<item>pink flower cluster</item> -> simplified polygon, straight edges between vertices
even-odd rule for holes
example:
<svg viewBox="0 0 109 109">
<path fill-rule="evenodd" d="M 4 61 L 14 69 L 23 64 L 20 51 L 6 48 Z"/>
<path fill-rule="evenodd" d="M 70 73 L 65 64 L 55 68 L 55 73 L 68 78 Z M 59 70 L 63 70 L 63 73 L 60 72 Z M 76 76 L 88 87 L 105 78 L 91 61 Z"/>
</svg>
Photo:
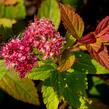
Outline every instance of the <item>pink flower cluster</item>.
<svg viewBox="0 0 109 109">
<path fill-rule="evenodd" d="M 14 67 L 16 68 L 16 72 L 17 70 L 20 74 L 20 77 L 23 78 L 28 71 L 31 71 L 32 67 L 37 64 L 37 57 L 36 57 L 33 55 L 31 53 L 32 48 L 31 48 L 28 46 L 24 45 L 22 41 L 18 39 L 14 39 L 12 40 L 3 47 L 2 51 L 2 55 L 4 58 L 9 69 L 10 68 Z"/>
<path fill-rule="evenodd" d="M 30 25 L 24 33 L 24 35 L 22 36 L 24 36 L 23 40 L 27 45 L 27 42 L 30 46 L 34 46 L 33 47 L 38 49 L 40 53 L 41 52 L 42 53 L 44 57 L 43 58 L 44 60 L 53 56 L 58 55 L 60 54 L 60 50 L 62 47 L 63 38 L 62 38 L 58 32 L 56 32 L 54 26 L 51 21 L 50 21 L 45 18 L 43 18 L 40 20 L 35 19 L 35 22 Z"/>
<path fill-rule="evenodd" d="M 13 67 L 15 67 L 16 71 L 18 71 L 20 75 L 20 77 L 25 77 L 26 73 L 31 71 L 34 66 L 37 65 L 37 55 L 33 53 L 33 48 L 35 48 L 40 52 L 43 54 L 43 60 L 48 59 L 46 58 L 51 58 L 53 56 L 59 55 L 62 47 L 63 39 L 57 31 L 56 33 L 54 26 L 51 21 L 45 18 L 43 18 L 39 20 L 38 19 L 34 19 L 36 20 L 24 31 L 22 39 L 13 39 L 2 48 L 2 55 L 6 61 L 8 68 Z"/>
</svg>

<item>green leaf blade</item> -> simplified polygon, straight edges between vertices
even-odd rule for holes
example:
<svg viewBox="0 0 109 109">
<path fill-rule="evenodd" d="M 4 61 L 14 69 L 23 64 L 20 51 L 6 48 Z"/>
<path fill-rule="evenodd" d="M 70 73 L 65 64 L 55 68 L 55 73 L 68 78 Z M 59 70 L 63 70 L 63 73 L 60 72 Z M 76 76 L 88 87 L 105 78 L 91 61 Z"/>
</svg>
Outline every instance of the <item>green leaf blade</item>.
<svg viewBox="0 0 109 109">
<path fill-rule="evenodd" d="M 75 52 L 74 55 L 75 53 L 76 61 L 72 68 L 75 72 L 76 71 L 80 72 L 84 74 L 96 74 L 96 69 L 92 62 L 92 58 L 86 53 L 82 52 Z"/>
<path fill-rule="evenodd" d="M 46 105 L 47 109 L 58 109 L 59 101 L 56 93 L 55 93 L 53 88 L 52 87 L 44 86 L 42 88 L 43 98 L 44 102 Z"/>
<path fill-rule="evenodd" d="M 0 17 L 4 18 L 15 19 L 24 19 L 26 15 L 26 9 L 25 11 L 24 1 L 22 0 L 18 0 L 18 3 L 14 6 L 15 5 L 6 6 L 2 4 L 0 4 L 0 13 L 1 11 L 0 16 Z M 14 11 L 13 12 L 13 10 L 14 10 Z"/>
<path fill-rule="evenodd" d="M 53 23 L 54 24 L 56 29 L 58 29 L 60 22 L 60 12 L 57 0 L 44 0 L 41 5 L 41 6 L 38 11 L 38 16 L 39 18 L 44 17 L 51 19 Z"/>
<path fill-rule="evenodd" d="M 5 66 L 4 60 L 0 60 L 0 80 L 3 78 L 6 73 L 7 69 L 6 68 L 6 64 Z"/>
<path fill-rule="evenodd" d="M 61 1 L 65 4 L 69 4 L 76 8 L 78 8 L 82 5 L 83 1 L 81 0 L 63 0 Z"/>
<path fill-rule="evenodd" d="M 92 64 L 95 66 L 96 70 L 96 74 L 108 74 L 109 72 L 108 70 L 96 61 L 97 60 L 92 59 Z"/>
<path fill-rule="evenodd" d="M 16 74 L 16 72 L 8 71 L 7 69 L 7 74 L 4 76 L 2 80 L 0 80 L 0 88 L 5 91 L 10 95 L 15 98 L 15 99 L 20 100 L 24 102 L 36 105 L 39 105 L 39 101 L 38 97 L 37 90 L 35 87 L 35 85 L 32 80 L 26 79 L 21 79 L 23 80 L 18 79 L 18 78 Z"/>
<path fill-rule="evenodd" d="M 70 103 L 71 106 L 76 108 L 80 107 L 81 104 L 80 99 L 81 96 L 85 96 L 86 82 L 86 76 L 85 74 L 81 74 L 77 72 L 68 72 L 64 73 L 66 72 L 62 73 L 56 72 L 52 73 L 52 76 L 44 82 L 45 84 L 43 85 L 48 86 L 49 86 L 53 87 L 56 92 L 57 93 L 59 98 L 64 97 L 66 101 L 67 99 L 68 103 Z"/>
<path fill-rule="evenodd" d="M 86 53 L 82 52 L 76 52 L 74 53 L 75 55 L 76 61 L 72 68 L 74 70 L 82 73 L 89 74 L 108 74 L 109 72 L 106 68 L 101 65 L 95 60 L 90 57 L 91 56 Z"/>
<path fill-rule="evenodd" d="M 44 61 L 40 61 L 39 64 L 40 65 L 35 67 L 35 69 L 34 67 L 30 73 L 29 72 L 27 76 L 29 79 L 36 80 L 42 80 L 43 81 L 50 77 L 53 71 L 54 72 L 56 69 L 56 65 L 55 65 L 53 60 L 49 59 L 48 59 Z"/>
<path fill-rule="evenodd" d="M 46 66 L 42 65 L 44 66 L 33 68 L 35 69 L 31 70 L 33 71 L 28 74 L 28 78 L 35 80 L 42 80 L 42 81 L 50 77 L 50 76 L 54 69 L 53 67 L 49 65 L 44 65 Z"/>
<path fill-rule="evenodd" d="M 15 20 L 11 20 L 6 18 L 0 18 L 0 27 L 2 24 L 3 27 L 12 28 L 12 25 L 16 23 L 16 21 Z"/>
</svg>

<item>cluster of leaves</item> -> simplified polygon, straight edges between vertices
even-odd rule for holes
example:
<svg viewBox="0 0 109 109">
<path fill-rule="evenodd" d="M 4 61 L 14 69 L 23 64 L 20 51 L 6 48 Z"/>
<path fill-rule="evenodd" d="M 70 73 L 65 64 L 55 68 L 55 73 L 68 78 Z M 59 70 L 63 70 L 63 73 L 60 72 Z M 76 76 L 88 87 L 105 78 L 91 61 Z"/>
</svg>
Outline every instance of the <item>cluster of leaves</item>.
<svg viewBox="0 0 109 109">
<path fill-rule="evenodd" d="M 22 0 L 1 0 L 0 3 L 0 38 L 1 36 L 0 40 L 1 38 L 0 42 L 8 40 L 11 36 L 12 37 L 13 34 L 12 25 L 16 23 L 18 19 L 19 20 L 24 19 L 26 15 L 26 9 L 25 11 L 24 1 Z"/>
<path fill-rule="evenodd" d="M 19 80 L 15 74 L 16 74 L 13 70 L 13 72 L 6 69 L 6 67 L 4 64 L 4 60 L 0 59 L 0 88 L 1 88 L 10 94 L 10 95 L 19 100 L 37 105 L 39 105 L 37 90 L 32 80 L 38 80 L 42 81 L 41 92 L 42 92 L 43 100 L 46 105 L 47 109 L 58 109 L 59 105 L 61 102 L 66 103 L 69 108 L 87 109 L 89 107 L 86 105 L 89 101 L 86 98 L 86 91 L 88 82 L 87 81 L 87 74 L 105 74 L 109 72 L 109 57 L 108 52 L 106 46 L 108 44 L 109 38 L 109 17 L 107 17 L 100 22 L 95 31 L 96 32 L 92 32 L 87 35 L 83 36 L 84 28 L 84 23 L 82 19 L 70 5 L 60 4 L 59 4 L 57 0 L 44 0 L 41 4 L 37 14 L 39 18 L 44 17 L 48 18 L 52 20 L 54 24 L 56 29 L 58 29 L 61 21 L 66 29 L 66 33 L 65 38 L 66 42 L 59 57 L 55 59 L 48 59 L 44 61 L 39 62 L 39 66 L 35 68 L 29 73 L 28 74 L 26 79 Z M 0 17 L 0 25 L 1 25 L 0 30 L 2 30 L 1 28 L 4 27 L 11 27 L 13 23 L 15 23 L 17 19 L 21 19 L 25 17 L 25 11 L 24 6 L 22 0 L 11 0 L 14 2 L 4 2 L 0 4 Z M 66 3 L 67 0 L 63 0 L 63 3 Z M 12 10 L 16 9 L 15 14 Z M 83 51 L 88 51 L 89 53 L 85 52 Z M 15 6 L 13 5 L 16 4 Z"/>
</svg>

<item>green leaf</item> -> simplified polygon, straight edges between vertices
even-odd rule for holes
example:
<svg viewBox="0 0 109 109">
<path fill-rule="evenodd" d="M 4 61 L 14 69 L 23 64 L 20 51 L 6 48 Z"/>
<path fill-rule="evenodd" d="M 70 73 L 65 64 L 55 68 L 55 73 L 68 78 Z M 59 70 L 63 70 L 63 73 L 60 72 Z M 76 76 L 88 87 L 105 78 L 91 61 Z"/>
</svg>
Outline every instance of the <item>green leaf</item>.
<svg viewBox="0 0 109 109">
<path fill-rule="evenodd" d="M 54 70 L 54 68 L 50 65 L 44 65 L 40 67 L 33 68 L 32 72 L 31 72 L 28 74 L 28 78 L 35 80 L 42 80 L 42 81 L 48 78 L 48 76 L 49 78 L 51 74 Z"/>
<path fill-rule="evenodd" d="M 72 72 L 62 73 L 56 72 L 52 73 L 52 77 L 51 75 L 50 78 L 47 80 L 46 80 L 44 85 L 49 87 L 49 86 L 53 87 L 56 92 L 57 93 L 59 98 L 63 96 L 65 99 L 66 100 L 70 103 L 71 106 L 77 108 L 78 106 L 79 108 L 81 104 L 80 102 L 80 98 L 81 96 L 85 96 L 86 82 L 86 76 L 85 74 L 81 74 L 77 72 L 74 72 L 70 71 Z"/>
<path fill-rule="evenodd" d="M 13 24 L 17 23 L 16 22 L 16 21 L 11 19 L 5 18 L 0 18 L 0 43 L 4 41 L 6 41 L 13 36 L 13 33 L 12 28 Z"/>
<path fill-rule="evenodd" d="M 97 72 L 95 67 L 92 62 L 92 58 L 86 53 L 82 52 L 76 52 L 74 53 L 75 55 L 76 60 L 75 63 L 72 68 L 76 71 L 87 74 L 96 74 L 96 72 Z"/>
<path fill-rule="evenodd" d="M 6 66 L 4 62 L 4 60 L 0 60 L 0 80 L 3 78 L 7 71 Z"/>
<path fill-rule="evenodd" d="M 98 77 L 94 77 L 92 78 L 94 85 L 95 86 L 101 84 L 105 83 L 104 82 L 103 80 Z"/>
<path fill-rule="evenodd" d="M 109 72 L 108 70 L 96 61 L 97 60 L 92 59 L 92 61 L 91 59 L 92 63 L 96 69 L 96 74 L 108 74 Z"/>
<path fill-rule="evenodd" d="M 96 87 L 98 86 L 106 83 L 101 79 L 98 77 L 92 77 L 93 86 L 90 88 L 89 93 L 92 95 L 100 96 L 101 91 L 100 93 L 98 88 Z"/>
<path fill-rule="evenodd" d="M 3 42 L 4 40 L 4 42 L 10 39 L 11 37 L 12 39 L 13 33 L 12 28 L 11 28 L 0 26 L 0 42 Z"/>
<path fill-rule="evenodd" d="M 67 32 L 65 36 L 66 40 L 65 48 L 71 47 L 76 41 L 76 40 L 71 34 Z"/>
<path fill-rule="evenodd" d="M 11 28 L 13 24 L 17 23 L 16 22 L 15 20 L 11 20 L 6 18 L 0 18 L 0 27 L 2 25 L 4 27 Z"/>
<path fill-rule="evenodd" d="M 76 52 L 74 53 L 75 55 L 76 60 L 75 63 L 72 68 L 77 71 L 82 72 L 80 73 L 93 74 L 107 74 L 109 71 L 106 69 L 95 60 L 90 57 L 87 53 L 81 52 Z"/>
<path fill-rule="evenodd" d="M 52 72 L 54 72 L 56 68 L 56 66 L 53 61 L 48 59 L 48 60 L 43 61 L 39 62 L 39 66 L 36 67 L 32 69 L 33 70 L 29 73 L 28 74 L 28 78 L 35 80 L 42 80 L 43 81 L 51 76 Z"/>
<path fill-rule="evenodd" d="M 81 106 L 77 109 L 88 109 L 88 105 L 91 104 L 92 101 L 88 98 L 84 97 L 80 97 Z"/>
<path fill-rule="evenodd" d="M 80 7 L 83 2 L 82 0 L 62 0 L 63 3 L 72 5 L 73 7 L 78 8 Z"/>
<path fill-rule="evenodd" d="M 46 104 L 47 109 L 58 109 L 59 102 L 58 97 L 56 93 L 52 87 L 46 86 L 42 86 L 43 99 L 45 104 Z"/>
<path fill-rule="evenodd" d="M 2 4 L 0 4 L 0 17 L 4 18 L 17 19 L 21 19 L 25 18 L 26 14 L 24 3 L 24 1 L 22 0 L 18 0 L 18 3 L 16 5 L 12 5 L 6 6 Z M 14 10 L 14 11 L 13 12 L 13 10 Z"/>
<path fill-rule="evenodd" d="M 38 97 L 37 90 L 35 87 L 35 85 L 32 80 L 26 79 L 18 79 L 17 74 L 16 76 L 16 72 L 8 71 L 7 69 L 7 72 L 0 82 L 0 88 L 7 92 L 7 93 L 13 97 L 18 100 L 20 100 L 24 102 L 36 105 L 39 105 L 39 101 Z"/>
<path fill-rule="evenodd" d="M 60 22 L 60 11 L 57 0 L 44 0 L 41 5 L 41 6 L 38 11 L 38 16 L 39 18 L 44 17 L 51 19 L 53 23 L 54 24 L 56 29 L 58 29 Z"/>
<path fill-rule="evenodd" d="M 93 86 L 90 90 L 89 92 L 90 94 L 100 96 L 100 94 L 98 90 L 97 90 L 95 86 Z"/>
<path fill-rule="evenodd" d="M 33 49 L 33 54 L 36 54 L 38 59 L 41 60 L 42 60 L 43 56 L 44 55 L 40 52 L 39 51 L 38 49 L 34 48 Z"/>
</svg>

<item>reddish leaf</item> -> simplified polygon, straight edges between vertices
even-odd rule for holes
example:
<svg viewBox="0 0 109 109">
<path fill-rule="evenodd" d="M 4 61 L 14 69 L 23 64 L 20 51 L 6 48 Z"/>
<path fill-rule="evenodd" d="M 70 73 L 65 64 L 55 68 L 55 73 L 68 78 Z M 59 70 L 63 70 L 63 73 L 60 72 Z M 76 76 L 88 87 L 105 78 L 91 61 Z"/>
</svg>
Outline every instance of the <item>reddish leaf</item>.
<svg viewBox="0 0 109 109">
<path fill-rule="evenodd" d="M 98 25 L 96 29 L 96 34 L 100 33 L 100 32 L 106 28 L 108 25 L 109 27 L 109 16 L 108 16 L 104 18 Z"/>
<path fill-rule="evenodd" d="M 108 26 L 97 35 L 96 36 L 98 39 L 99 37 L 99 40 L 103 43 L 109 42 L 109 26 Z"/>
<path fill-rule="evenodd" d="M 98 39 L 102 41 L 100 42 L 109 42 L 109 16 L 108 16 L 104 18 L 98 25 L 95 32 L 96 36 L 96 38 L 100 38 Z"/>
<path fill-rule="evenodd" d="M 86 44 L 87 48 L 89 52 L 92 56 L 94 58 L 102 65 L 109 70 L 109 56 L 106 46 L 104 46 L 104 43 L 109 42 L 109 16 L 108 16 L 104 18 L 98 25 L 95 32 L 92 32 L 85 36 L 81 39 L 78 41 L 81 43 Z M 95 39 L 95 43 L 94 41 Z"/>
<path fill-rule="evenodd" d="M 89 44 L 97 42 L 96 41 L 95 34 L 92 32 L 88 34 L 81 39 L 80 38 L 79 43 Z"/>
<path fill-rule="evenodd" d="M 64 25 L 66 29 L 68 29 L 69 32 L 77 39 L 78 39 L 82 36 L 84 29 L 84 23 L 80 16 L 76 13 L 75 14 L 75 10 L 71 7 L 68 5 L 66 5 L 60 4 L 61 12 L 61 17 Z"/>
<path fill-rule="evenodd" d="M 105 46 L 102 46 L 102 49 L 97 52 L 89 45 L 87 45 L 88 50 L 92 56 L 94 58 L 102 65 L 107 69 L 109 70 L 109 57 L 107 49 Z"/>
</svg>

